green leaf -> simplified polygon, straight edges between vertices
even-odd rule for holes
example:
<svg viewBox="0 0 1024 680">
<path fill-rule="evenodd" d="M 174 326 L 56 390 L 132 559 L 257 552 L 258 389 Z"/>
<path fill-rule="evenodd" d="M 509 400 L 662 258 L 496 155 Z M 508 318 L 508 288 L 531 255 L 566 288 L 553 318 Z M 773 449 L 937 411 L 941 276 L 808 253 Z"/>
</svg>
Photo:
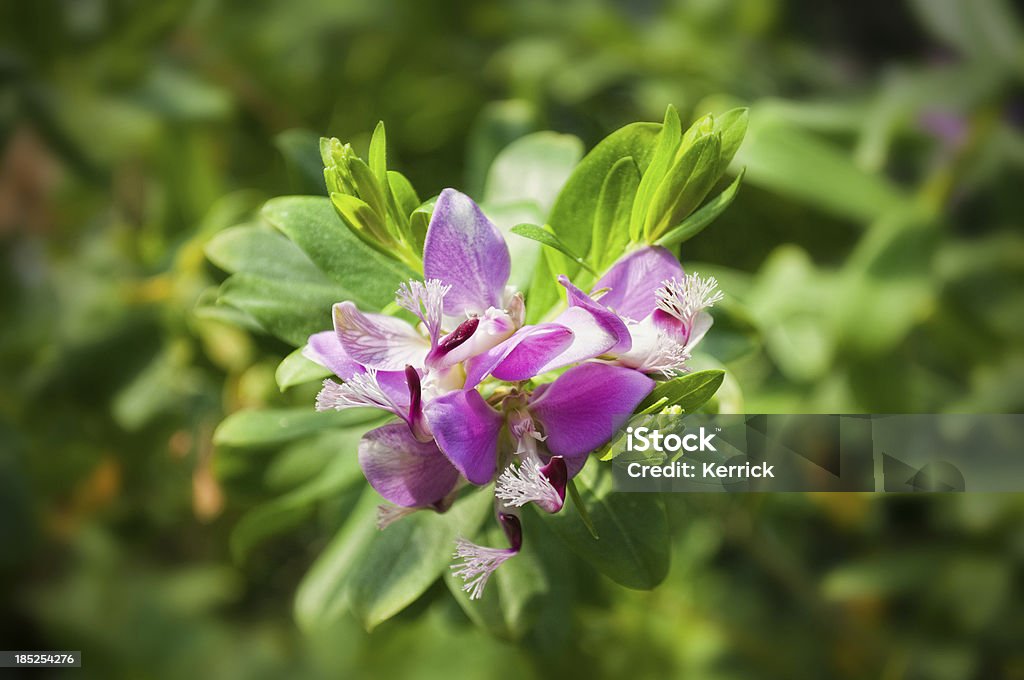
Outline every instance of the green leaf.
<svg viewBox="0 0 1024 680">
<path fill-rule="evenodd" d="M 493 496 L 487 489 L 476 490 L 458 500 L 448 512 L 441 514 L 430 511 L 422 511 L 402 519 L 379 533 L 371 542 L 350 572 L 347 585 L 347 596 L 353 613 L 368 631 L 395 615 L 418 598 L 441 574 L 450 564 L 456 538 L 460 535 L 473 535 L 492 508 Z"/>
<path fill-rule="evenodd" d="M 322 283 L 329 281 L 305 253 L 282 235 L 262 225 L 252 224 L 230 227 L 215 234 L 205 246 L 205 253 L 208 259 L 220 268 L 232 274 L 243 272 L 273 278 Z"/>
<path fill-rule="evenodd" d="M 746 167 L 746 179 L 750 183 L 815 206 L 836 215 L 864 222 L 872 221 L 882 215 L 905 207 L 909 201 L 899 190 L 881 175 L 864 172 L 855 165 L 847 153 L 821 138 L 768 116 L 757 116 L 755 108 L 745 142 L 736 154 L 737 161 Z"/>
<path fill-rule="evenodd" d="M 667 576 L 670 558 L 668 523 L 663 503 L 657 494 L 617 493 L 612 490 L 613 483 L 610 467 L 591 460 L 575 479 L 583 503 L 586 507 L 599 539 L 594 539 L 579 513 L 562 511 L 551 515 L 537 511 L 559 537 L 578 555 L 599 571 L 621 585 L 636 589 L 653 589 Z"/>
<path fill-rule="evenodd" d="M 614 165 L 622 158 L 632 157 L 641 171 L 647 168 L 653 152 L 653 144 L 660 125 L 652 123 L 633 123 L 617 130 L 603 140 L 584 157 L 565 184 L 552 209 L 549 222 L 555 234 L 575 252 L 583 254 L 589 253 L 595 213 L 597 209 L 597 198 L 608 174 Z"/>
<path fill-rule="evenodd" d="M 537 205 L 545 219 L 549 213 L 559 192 L 583 154 L 582 142 L 575 136 L 550 132 L 537 132 L 515 140 L 499 153 L 489 169 L 484 197 L 484 203 L 497 204 L 530 201 Z"/>
<path fill-rule="evenodd" d="M 436 201 L 436 196 L 420 204 L 410 215 L 410 233 L 412 237 L 414 246 L 417 248 L 418 252 L 422 253 L 426 234 Z"/>
<path fill-rule="evenodd" d="M 513 641 L 520 639 L 528 632 L 546 604 L 551 584 L 537 553 L 534 540 L 526 540 L 519 554 L 504 563 L 492 576 L 482 597 L 478 600 L 471 600 L 462 589 L 464 582 L 449 569 L 444 570 L 444 581 L 456 602 L 471 621 L 491 634 L 502 639 Z M 497 523 L 491 522 L 473 540 L 479 544 L 501 548 L 507 546 L 507 538 Z"/>
<path fill-rule="evenodd" d="M 691 413 L 695 411 L 708 401 L 715 393 L 721 385 L 725 376 L 724 371 L 714 369 L 694 372 L 659 384 L 637 408 L 642 411 L 660 400 L 665 399 L 662 408 L 678 406 L 686 413 Z"/>
<path fill-rule="evenodd" d="M 630 240 L 630 224 L 631 214 L 641 177 L 636 164 L 631 157 L 624 157 L 614 164 L 605 179 L 600 192 L 594 221 L 590 261 L 594 269 L 600 272 L 613 263 L 624 251 Z"/>
<path fill-rule="evenodd" d="M 391 302 L 400 283 L 418 276 L 415 272 L 390 258 L 379 254 L 365 245 L 349 231 L 336 213 L 329 199 L 317 197 L 282 197 L 271 200 L 264 206 L 262 214 L 271 224 L 281 231 L 300 247 L 328 277 L 342 286 L 347 294 L 334 300 L 351 299 L 365 309 L 378 310 Z M 330 323 L 321 326 L 320 330 L 330 327 Z"/>
<path fill-rule="evenodd" d="M 256 545 L 274 535 L 295 527 L 309 517 L 317 502 L 335 496 L 343 489 L 362 479 L 361 471 L 354 451 L 362 434 L 362 429 L 346 432 L 349 450 L 339 449 L 332 461 L 322 472 L 301 486 L 269 502 L 254 508 L 243 515 L 232 531 L 230 539 L 230 546 L 233 558 L 238 562 L 242 562 Z"/>
<path fill-rule="evenodd" d="M 580 518 L 592 536 L 596 540 L 600 538 L 591 518 L 576 486 L 575 480 L 570 479 L 567 486 L 574 510 L 579 513 Z"/>
<path fill-rule="evenodd" d="M 217 304 L 214 296 L 214 301 L 200 301 L 192 312 L 197 319 L 213 321 L 230 325 L 255 333 L 267 334 L 268 332 L 256 319 L 241 310 L 226 304 Z M 213 289 L 214 294 L 217 295 L 217 289 Z"/>
<path fill-rule="evenodd" d="M 322 284 L 308 282 L 266 278 L 241 272 L 232 276 L 223 283 L 219 292 L 218 302 L 232 306 L 250 315 L 270 333 L 295 347 L 303 345 L 310 335 L 331 327 L 331 307 L 335 302 L 353 297 L 348 291 L 332 283 Z"/>
<path fill-rule="evenodd" d="M 749 312 L 757 321 L 762 331 L 766 353 L 782 373 L 791 381 L 804 382 L 820 378 L 834 368 L 836 334 L 829 324 L 833 319 L 828 315 L 821 314 L 823 309 L 835 310 L 837 306 L 836 277 L 829 272 L 818 271 L 807 253 L 795 245 L 787 244 L 771 252 L 759 271 L 746 301 Z M 802 295 L 791 295 L 794 290 L 804 291 Z M 709 340 L 716 334 L 709 332 Z"/>
<path fill-rule="evenodd" d="M 874 225 L 861 241 L 841 272 L 838 296 L 834 309 L 838 318 L 837 336 L 842 347 L 865 356 L 877 356 L 893 349 L 933 310 L 937 293 L 934 274 L 932 268 L 939 236 L 934 225 L 910 215 L 885 219 Z"/>
<path fill-rule="evenodd" d="M 536 323 L 543 319 L 563 298 L 563 292 L 558 283 L 549 260 L 550 255 L 556 255 L 559 263 L 567 261 L 554 250 L 545 249 L 536 264 L 534 275 L 530 286 L 526 311 L 526 319 L 528 323 Z"/>
<path fill-rule="evenodd" d="M 387 173 L 387 183 L 390 190 L 394 196 L 397 206 L 406 219 L 422 204 L 414 188 L 408 179 L 401 172 L 389 170 Z"/>
<path fill-rule="evenodd" d="M 531 224 L 520 224 L 511 229 L 512 233 L 541 243 L 562 253 L 592 273 L 594 273 L 592 269 L 583 261 L 583 259 L 574 253 L 552 233 L 539 226 Z"/>
<path fill-rule="evenodd" d="M 666 175 L 674 160 L 681 141 L 681 122 L 674 106 L 669 105 L 660 131 L 655 142 L 655 149 L 649 166 L 643 172 L 631 210 L 631 216 L 629 230 L 630 242 L 640 242 L 648 210 L 656 190 Z"/>
<path fill-rule="evenodd" d="M 296 592 L 294 611 L 297 623 L 305 630 L 309 631 L 324 628 L 335 622 L 347 609 L 346 585 L 349 572 L 365 549 L 378 535 L 375 518 L 378 506 L 383 500 L 367 486 L 343 525 L 317 558 L 303 578 Z"/>
<path fill-rule="evenodd" d="M 222 421 L 214 433 L 213 440 L 216 445 L 244 448 L 262 448 L 274 446 L 326 430 L 370 423 L 381 418 L 379 411 L 372 409 L 352 409 L 344 411 L 317 412 L 310 407 L 275 409 L 252 409 L 235 412 Z"/>
<path fill-rule="evenodd" d="M 677 162 L 692 146 L 698 139 L 712 134 L 715 130 L 714 118 L 709 113 L 695 120 L 683 134 L 678 149 L 674 155 L 673 163 Z"/>
<path fill-rule="evenodd" d="M 652 155 L 655 138 L 661 126 L 655 123 L 633 123 L 613 132 L 589 152 L 577 166 L 563 187 L 551 211 L 548 222 L 552 230 L 569 249 L 586 257 L 590 251 L 598 197 L 605 180 L 614 165 L 622 158 L 632 157 L 642 173 L 646 169 Z M 552 273 L 565 274 L 571 277 L 579 271 L 580 266 L 557 253 L 546 251 L 544 260 L 539 263 L 529 291 L 528 319 L 532 322 L 544 317 L 561 297 L 557 283 Z"/>
<path fill-rule="evenodd" d="M 322 379 L 331 375 L 331 371 L 317 363 L 306 358 L 303 354 L 304 346 L 293 351 L 281 361 L 275 372 L 276 383 L 282 392 L 290 387 Z"/>
<path fill-rule="evenodd" d="M 691 239 L 702 231 L 723 213 L 733 201 L 738 193 L 745 170 L 741 170 L 739 174 L 725 190 L 698 210 L 689 216 L 681 223 L 656 241 L 656 245 L 670 248 Z"/>
<path fill-rule="evenodd" d="M 747 130 L 749 118 L 749 108 L 735 108 L 715 117 L 714 130 L 719 133 L 721 140 L 720 162 L 718 170 L 719 174 L 724 173 L 742 144 Z"/>
<path fill-rule="evenodd" d="M 349 161 L 349 167 L 359 198 L 367 204 L 378 216 L 383 221 L 387 214 L 387 207 L 383 189 L 374 173 L 362 159 L 355 157 Z"/>
<path fill-rule="evenodd" d="M 368 155 L 369 167 L 373 175 L 381 187 L 387 185 L 386 137 L 384 121 L 378 121 L 371 138 Z"/>
<path fill-rule="evenodd" d="M 655 193 L 648 211 L 644 231 L 646 241 L 653 242 L 673 224 L 680 222 L 698 206 L 718 179 L 718 163 L 721 141 L 719 135 L 715 133 L 700 138 L 682 155 L 669 172 Z"/>
<path fill-rule="evenodd" d="M 329 195 L 333 206 L 349 230 L 364 243 L 372 249 L 383 254 L 387 254 L 386 247 L 382 244 L 390 240 L 383 218 L 374 211 L 367 203 L 352 195 L 343 193 L 333 192 Z"/>
</svg>

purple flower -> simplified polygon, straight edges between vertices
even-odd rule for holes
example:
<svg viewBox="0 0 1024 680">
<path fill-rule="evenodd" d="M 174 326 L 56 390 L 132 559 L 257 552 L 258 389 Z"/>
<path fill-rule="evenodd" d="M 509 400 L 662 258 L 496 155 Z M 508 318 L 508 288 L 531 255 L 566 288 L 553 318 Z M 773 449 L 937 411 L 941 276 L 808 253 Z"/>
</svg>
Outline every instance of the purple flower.
<svg viewBox="0 0 1024 680">
<path fill-rule="evenodd" d="M 685 274 L 682 267 L 666 248 L 644 247 L 621 258 L 594 284 L 594 295 L 600 295 L 600 302 L 619 313 L 624 319 L 632 340 L 631 348 L 613 357 L 615 363 L 649 373 L 672 377 L 686 370 L 685 366 L 694 348 L 712 325 L 713 319 L 706 310 L 722 299 L 714 277 L 703 278 L 696 274 Z"/>
<path fill-rule="evenodd" d="M 506 561 L 518 554 L 522 545 L 522 529 L 520 520 L 515 514 L 499 512 L 498 518 L 511 547 L 502 549 L 480 546 L 461 538 L 456 541 L 455 559 L 462 560 L 450 566 L 454 574 L 464 580 L 462 590 L 469 593 L 470 599 L 479 599 L 482 595 L 487 582 L 491 574 Z"/>
<path fill-rule="evenodd" d="M 653 388 L 654 382 L 642 373 L 623 367 L 588 362 L 570 369 L 551 383 L 542 385 L 530 394 L 514 388 L 491 399 L 497 401 L 496 408 L 488 404 L 476 389 L 452 392 L 434 399 L 426 408 L 426 415 L 436 441 L 454 466 L 473 484 L 485 484 L 492 480 L 496 472 L 498 438 L 507 416 L 511 434 L 517 445 L 517 454 L 526 453 L 538 463 L 551 455 L 563 457 L 574 472 L 581 467 L 586 454 L 608 441 L 630 416 L 637 405 Z M 537 453 L 537 444 L 543 440 L 545 453 Z"/>
<path fill-rule="evenodd" d="M 711 324 L 705 309 L 719 299 L 714 281 L 686 275 L 673 255 L 663 248 L 643 248 L 619 259 L 587 295 L 563 275 L 557 281 L 566 289 L 566 307 L 549 322 L 526 326 L 523 296 L 507 288 L 510 266 L 508 250 L 502 236 L 471 199 L 448 188 L 438 198 L 426 236 L 423 260 L 425 280 L 401 284 L 395 303 L 417 319 L 415 326 L 397 317 L 363 311 L 347 300 L 334 305 L 334 330 L 311 335 L 304 354 L 332 371 L 342 382 L 326 380 L 317 400 L 318 410 L 371 407 L 383 410 L 399 419 L 366 433 L 359 446 L 359 462 L 370 485 L 393 505 L 382 507 L 377 523 L 382 527 L 417 509 L 446 510 L 462 480 L 480 487 L 494 482 L 497 513 L 511 548 L 488 548 L 459 539 L 454 569 L 473 599 L 480 597 L 491 572 L 520 551 L 523 537 L 517 509 L 531 502 L 547 512 L 561 511 L 568 482 L 586 463 L 588 454 L 608 442 L 655 386 L 648 373 L 672 374 L 683 367 L 691 349 Z"/>
</svg>

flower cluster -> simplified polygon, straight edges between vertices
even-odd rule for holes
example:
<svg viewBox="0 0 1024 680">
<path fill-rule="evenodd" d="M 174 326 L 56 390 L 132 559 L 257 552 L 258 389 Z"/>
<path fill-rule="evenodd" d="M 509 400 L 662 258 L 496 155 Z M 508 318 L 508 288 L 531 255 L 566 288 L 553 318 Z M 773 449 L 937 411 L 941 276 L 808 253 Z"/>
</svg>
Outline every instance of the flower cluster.
<svg viewBox="0 0 1024 680">
<path fill-rule="evenodd" d="M 392 413 L 399 419 L 368 432 L 359 444 L 359 462 L 368 481 L 392 506 L 381 507 L 380 527 L 419 509 L 447 510 L 461 484 L 494 485 L 497 516 L 509 541 L 509 548 L 482 547 L 460 538 L 456 546 L 454 570 L 473 599 L 479 598 L 491 573 L 520 550 L 523 538 L 518 513 L 528 502 L 551 514 L 562 509 L 569 480 L 582 469 L 589 453 L 608 442 L 655 386 L 654 379 L 683 373 L 692 349 L 712 324 L 706 309 L 720 299 L 715 280 L 686 274 L 674 256 L 665 248 L 645 247 L 620 257 L 586 294 L 563 275 L 557 280 L 566 290 L 567 307 L 548 322 L 525 325 L 524 295 L 507 287 L 511 262 L 505 239 L 471 199 L 448 188 L 437 198 L 423 248 L 424 281 L 409 281 L 398 289 L 396 303 L 413 316 L 415 325 L 395 316 L 363 312 L 348 300 L 333 306 L 334 329 L 310 336 L 306 356 L 331 370 L 342 382 L 327 379 L 316 401 L 319 410 L 373 407 Z"/>
</svg>

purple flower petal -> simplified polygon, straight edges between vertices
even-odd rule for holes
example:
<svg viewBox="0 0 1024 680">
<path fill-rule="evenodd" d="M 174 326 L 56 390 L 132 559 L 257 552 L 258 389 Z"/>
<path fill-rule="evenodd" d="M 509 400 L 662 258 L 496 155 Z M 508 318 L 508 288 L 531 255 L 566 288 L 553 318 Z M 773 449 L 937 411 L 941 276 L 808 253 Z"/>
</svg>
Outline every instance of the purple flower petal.
<svg viewBox="0 0 1024 680">
<path fill-rule="evenodd" d="M 466 388 L 472 388 L 490 374 L 507 381 L 526 380 L 536 375 L 547 365 L 551 363 L 572 343 L 573 333 L 569 328 L 554 323 L 523 327 L 511 337 L 488 351 L 471 359 L 467 365 Z"/>
<path fill-rule="evenodd" d="M 302 353 L 308 359 L 330 370 L 341 379 L 348 380 L 355 374 L 364 372 L 363 367 L 346 353 L 336 332 L 332 330 L 316 333 L 310 336 Z"/>
<path fill-rule="evenodd" d="M 546 443 L 552 454 L 570 458 L 584 455 L 604 444 L 625 424 L 636 407 L 653 389 L 654 381 L 634 369 L 597 363 L 586 363 L 571 369 L 559 377 L 530 404 L 530 412 L 542 425 L 547 436 Z"/>
<path fill-rule="evenodd" d="M 454 488 L 459 476 L 458 472 L 433 442 L 425 443 L 417 441 L 404 423 L 391 423 L 368 432 L 360 442 L 358 452 L 359 462 L 366 478 L 373 488 L 388 501 L 404 507 L 415 507 L 431 505 L 441 500 Z"/>
<path fill-rule="evenodd" d="M 700 341 L 706 334 L 713 324 L 713 318 L 708 312 L 701 312 L 694 320 L 686 341 L 686 348 L 691 351 Z"/>
<path fill-rule="evenodd" d="M 502 415 L 488 405 L 476 390 L 450 392 L 431 401 L 425 408 L 428 422 L 439 447 L 457 469 L 471 482 L 478 485 L 486 484 L 495 476 L 498 437 L 503 421 Z"/>
<path fill-rule="evenodd" d="M 333 309 L 334 325 L 341 345 L 348 356 L 363 366 L 386 371 L 404 371 L 405 365 L 422 366 L 430 344 L 407 322 L 391 316 L 361 312 L 354 303 L 347 301 L 336 304 Z"/>
<path fill-rule="evenodd" d="M 608 309 L 605 305 L 595 301 L 570 282 L 566 276 L 561 275 L 558 282 L 565 287 L 570 310 L 576 308 L 586 310 L 593 318 L 595 323 L 606 333 L 614 337 L 615 343 L 607 351 L 617 353 L 628 351 L 631 345 L 631 336 L 624 322 L 618 314 Z"/>
<path fill-rule="evenodd" d="M 365 367 L 352 359 L 345 351 L 338 334 L 334 331 L 324 331 L 310 336 L 302 353 L 305 357 L 327 368 L 344 381 L 350 381 L 354 376 L 366 373 Z M 403 371 L 378 371 L 376 377 L 381 389 L 396 405 L 407 406 L 410 401 L 410 391 L 407 372 Z"/>
<path fill-rule="evenodd" d="M 426 279 L 438 279 L 452 288 L 444 298 L 444 312 L 449 315 L 481 314 L 491 307 L 500 307 L 511 266 L 508 248 L 499 231 L 469 197 L 452 189 L 445 189 L 437 199 L 427 233 L 424 248 L 424 271 Z"/>
<path fill-rule="evenodd" d="M 619 258 L 593 286 L 593 292 L 606 288 L 610 291 L 600 298 L 600 302 L 623 316 L 636 321 L 644 320 L 656 307 L 656 299 L 655 292 L 664 280 L 675 278 L 682 279 L 684 272 L 682 267 L 671 252 L 661 247 L 645 247 Z"/>
<path fill-rule="evenodd" d="M 564 276 L 560 276 L 559 281 L 567 290 L 569 308 L 556 317 L 553 323 L 569 328 L 573 334 L 573 341 L 562 353 L 537 370 L 537 374 L 597 357 L 606 353 L 620 353 L 630 350 L 632 341 L 628 328 L 618 315 L 592 299 L 575 286 Z"/>
</svg>

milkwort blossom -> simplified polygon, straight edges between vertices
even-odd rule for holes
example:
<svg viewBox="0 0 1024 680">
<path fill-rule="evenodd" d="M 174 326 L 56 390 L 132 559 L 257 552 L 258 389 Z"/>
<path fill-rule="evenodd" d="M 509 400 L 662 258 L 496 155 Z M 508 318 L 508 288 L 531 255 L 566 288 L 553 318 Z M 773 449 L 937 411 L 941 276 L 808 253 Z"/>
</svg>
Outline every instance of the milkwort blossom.
<svg viewBox="0 0 1024 680">
<path fill-rule="evenodd" d="M 683 371 L 691 350 L 712 323 L 706 309 L 720 299 L 715 280 L 686 274 L 674 256 L 663 248 L 645 247 L 623 256 L 598 280 L 589 296 L 563 275 L 558 281 L 566 290 L 566 309 L 547 322 L 524 326 L 524 296 L 508 287 L 510 253 L 500 233 L 471 199 L 450 188 L 438 197 L 428 229 L 423 252 L 424 281 L 410 281 L 398 289 L 396 303 L 417 318 L 415 326 L 397 317 L 364 312 L 347 300 L 333 307 L 334 330 L 313 334 L 307 343 L 306 356 L 331 370 L 342 382 L 327 379 L 317 398 L 318 410 L 371 406 L 394 414 L 399 419 L 368 432 L 359 444 L 358 459 L 368 481 L 391 505 L 381 507 L 379 527 L 421 509 L 447 510 L 460 484 L 495 485 L 497 516 L 509 542 L 509 548 L 483 547 L 461 538 L 456 544 L 454 571 L 473 600 L 480 597 L 491 573 L 520 550 L 523 538 L 518 512 L 529 502 L 552 514 L 563 507 L 568 481 L 582 468 L 589 453 L 608 442 L 655 386 L 654 377 L 671 377 Z"/>
</svg>

